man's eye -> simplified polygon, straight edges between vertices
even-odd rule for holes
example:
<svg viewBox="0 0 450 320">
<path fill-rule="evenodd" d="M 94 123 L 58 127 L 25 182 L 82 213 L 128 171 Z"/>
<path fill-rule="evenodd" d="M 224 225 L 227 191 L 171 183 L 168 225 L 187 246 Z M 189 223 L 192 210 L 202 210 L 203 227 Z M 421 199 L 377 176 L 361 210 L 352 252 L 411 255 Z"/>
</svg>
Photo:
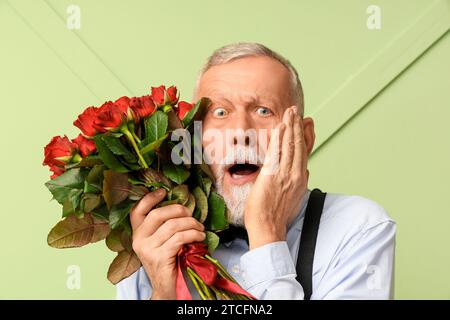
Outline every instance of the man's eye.
<svg viewBox="0 0 450 320">
<path fill-rule="evenodd" d="M 227 116 L 228 114 L 228 112 L 223 108 L 218 108 L 213 111 L 213 113 L 214 117 L 218 118 L 222 118 Z"/>
<path fill-rule="evenodd" d="M 261 107 L 263 106 L 259 107 L 258 107 L 257 111 L 256 109 L 257 114 L 263 117 L 266 117 L 272 115 L 272 111 L 266 107 Z"/>
</svg>

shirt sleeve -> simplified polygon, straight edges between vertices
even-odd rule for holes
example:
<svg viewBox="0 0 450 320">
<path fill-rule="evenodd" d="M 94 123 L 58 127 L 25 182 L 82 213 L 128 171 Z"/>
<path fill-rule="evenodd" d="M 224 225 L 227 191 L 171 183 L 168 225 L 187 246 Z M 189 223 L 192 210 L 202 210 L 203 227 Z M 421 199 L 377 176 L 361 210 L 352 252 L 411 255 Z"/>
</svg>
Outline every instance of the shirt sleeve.
<svg viewBox="0 0 450 320">
<path fill-rule="evenodd" d="M 304 296 L 304 292 L 302 287 L 296 280 L 296 269 L 286 241 L 280 241 L 265 245 L 249 251 L 242 256 L 240 260 L 241 268 L 243 271 L 242 276 L 244 281 L 243 285 L 246 290 L 260 300 L 267 300 L 271 299 L 276 300 L 284 299 L 289 300 L 303 300 Z"/>
<path fill-rule="evenodd" d="M 147 300 L 151 297 L 152 289 L 144 270 L 142 266 L 141 268 L 127 278 L 123 279 L 123 280 L 116 284 L 116 300 Z"/>
<path fill-rule="evenodd" d="M 332 261 L 321 279 L 313 278 L 313 293 L 310 299 L 390 299 L 393 295 L 393 277 L 395 238 L 396 227 L 394 221 L 385 221 L 358 233 L 348 242 L 337 258 Z M 296 279 L 296 269 L 286 241 L 282 241 L 265 245 L 248 252 L 241 257 L 241 267 L 244 272 L 242 276 L 244 280 L 244 288 L 258 299 L 262 300 L 275 299 L 304 300 L 304 292 L 302 287 Z"/>
<path fill-rule="evenodd" d="M 355 235 L 353 239 L 347 244 L 340 254 L 336 257 L 334 265 L 330 265 L 317 287 L 311 298 L 312 299 L 393 299 L 393 278 L 396 224 L 392 221 L 385 221 L 369 228 Z"/>
</svg>

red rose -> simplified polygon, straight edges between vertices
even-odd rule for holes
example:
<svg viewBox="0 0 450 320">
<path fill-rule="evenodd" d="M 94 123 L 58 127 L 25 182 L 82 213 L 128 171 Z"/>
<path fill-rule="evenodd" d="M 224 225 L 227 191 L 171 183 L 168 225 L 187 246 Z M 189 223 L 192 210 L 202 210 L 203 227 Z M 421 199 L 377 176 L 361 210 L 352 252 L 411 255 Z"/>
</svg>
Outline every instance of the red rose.
<svg viewBox="0 0 450 320">
<path fill-rule="evenodd" d="M 189 111 L 193 108 L 194 104 L 189 103 L 184 101 L 181 101 L 178 103 L 177 114 L 180 119 L 183 119 Z"/>
<path fill-rule="evenodd" d="M 87 139 L 81 134 L 80 134 L 74 139 L 72 139 L 72 142 L 76 144 L 83 158 L 95 152 L 96 150 L 96 146 L 93 140 Z"/>
<path fill-rule="evenodd" d="M 166 97 L 167 95 L 168 100 L 167 104 L 175 105 L 178 101 L 177 92 L 177 88 L 174 86 L 172 86 L 168 88 L 166 92 Z"/>
<path fill-rule="evenodd" d="M 83 134 L 89 137 L 90 137 L 94 136 L 97 132 L 93 125 L 96 117 L 98 108 L 92 106 L 85 109 L 82 114 L 80 114 L 73 124 L 81 130 Z"/>
<path fill-rule="evenodd" d="M 67 138 L 67 136 L 62 137 L 58 136 L 54 136 L 44 149 L 44 158 L 43 165 L 56 166 L 63 166 L 71 160 L 73 156 L 78 150 L 78 146 Z"/>
<path fill-rule="evenodd" d="M 129 121 L 133 120 L 133 115 L 130 107 L 131 99 L 126 96 L 123 96 L 115 101 L 114 104 L 118 106 L 127 116 L 127 118 Z"/>
<path fill-rule="evenodd" d="M 130 106 L 134 114 L 134 116 L 137 123 L 140 119 L 147 117 L 153 113 L 156 108 L 156 107 L 150 95 L 146 95 L 139 98 L 132 98 L 131 101 Z"/>
<path fill-rule="evenodd" d="M 64 167 L 56 166 L 56 165 L 54 166 L 50 166 L 50 170 L 54 173 L 49 177 L 52 179 L 53 179 L 64 173 L 65 171 Z"/>
<path fill-rule="evenodd" d="M 152 93 L 151 94 L 153 100 L 157 106 L 163 105 L 165 100 L 165 86 L 162 85 L 158 87 L 152 87 L 151 90 Z"/>
<path fill-rule="evenodd" d="M 106 102 L 98 109 L 96 118 L 93 125 L 96 130 L 100 132 L 114 131 L 118 131 L 119 127 L 127 121 L 127 114 L 121 108 L 110 101 Z"/>
<path fill-rule="evenodd" d="M 177 88 L 174 86 L 169 87 L 166 91 L 166 86 L 162 85 L 158 87 L 152 87 L 151 90 L 151 96 L 154 102 L 157 106 L 170 105 L 175 105 L 178 101 L 177 92 Z"/>
<path fill-rule="evenodd" d="M 113 103 L 118 106 L 120 106 L 118 107 L 122 109 L 121 110 L 127 111 L 130 105 L 130 98 L 126 97 L 128 96 L 124 96 L 118 99 Z"/>
</svg>

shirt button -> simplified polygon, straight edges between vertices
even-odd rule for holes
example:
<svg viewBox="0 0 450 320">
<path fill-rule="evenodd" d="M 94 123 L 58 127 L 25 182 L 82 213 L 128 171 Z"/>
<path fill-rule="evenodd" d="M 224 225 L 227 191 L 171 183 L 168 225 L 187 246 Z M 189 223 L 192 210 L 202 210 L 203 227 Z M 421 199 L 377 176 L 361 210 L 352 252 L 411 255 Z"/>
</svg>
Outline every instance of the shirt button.
<svg viewBox="0 0 450 320">
<path fill-rule="evenodd" d="M 238 274 L 240 272 L 240 268 L 239 265 L 236 265 L 232 266 L 231 270 L 234 274 Z"/>
</svg>

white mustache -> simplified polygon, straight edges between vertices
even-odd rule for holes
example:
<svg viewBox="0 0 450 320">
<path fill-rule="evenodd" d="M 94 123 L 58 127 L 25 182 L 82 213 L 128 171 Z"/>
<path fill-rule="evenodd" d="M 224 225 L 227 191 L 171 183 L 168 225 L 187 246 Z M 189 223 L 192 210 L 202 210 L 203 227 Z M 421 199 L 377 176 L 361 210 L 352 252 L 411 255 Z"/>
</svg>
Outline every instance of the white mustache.
<svg viewBox="0 0 450 320">
<path fill-rule="evenodd" d="M 227 167 L 234 164 L 246 164 L 244 163 L 252 164 L 260 166 L 264 163 L 264 154 L 258 153 L 256 147 L 251 147 L 237 146 L 229 151 L 219 162 L 218 170 L 220 175 L 224 174 Z"/>
</svg>

